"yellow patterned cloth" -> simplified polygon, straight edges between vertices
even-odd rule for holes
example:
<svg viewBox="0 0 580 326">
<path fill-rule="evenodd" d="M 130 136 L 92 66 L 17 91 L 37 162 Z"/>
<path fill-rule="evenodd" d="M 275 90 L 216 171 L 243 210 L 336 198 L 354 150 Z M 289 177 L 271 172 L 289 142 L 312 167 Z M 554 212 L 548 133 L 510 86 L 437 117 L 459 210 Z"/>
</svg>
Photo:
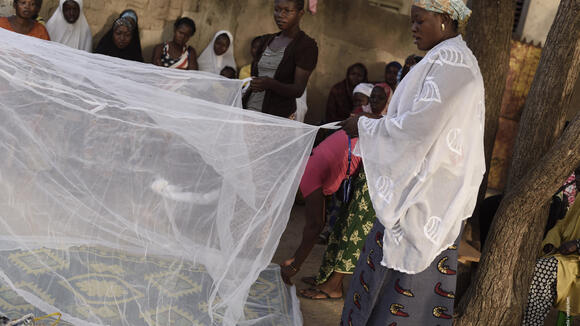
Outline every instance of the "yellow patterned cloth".
<svg viewBox="0 0 580 326">
<path fill-rule="evenodd" d="M 557 284 L 557 292 L 556 307 L 561 311 L 567 311 L 567 298 L 569 298 L 569 304 L 570 312 L 574 315 L 580 315 L 580 256 L 577 254 L 566 255 L 556 254 L 554 256 L 558 261 Z M 548 244 L 551 244 L 557 248 L 564 242 L 580 239 L 580 201 L 576 201 L 564 219 L 560 220 L 547 234 L 541 246 L 543 247 Z"/>
<path fill-rule="evenodd" d="M 413 5 L 424 9 L 430 11 L 445 14 L 449 14 L 453 20 L 457 21 L 462 25 L 466 23 L 469 18 L 471 14 L 471 10 L 466 6 L 462 0 L 414 0 Z"/>
</svg>

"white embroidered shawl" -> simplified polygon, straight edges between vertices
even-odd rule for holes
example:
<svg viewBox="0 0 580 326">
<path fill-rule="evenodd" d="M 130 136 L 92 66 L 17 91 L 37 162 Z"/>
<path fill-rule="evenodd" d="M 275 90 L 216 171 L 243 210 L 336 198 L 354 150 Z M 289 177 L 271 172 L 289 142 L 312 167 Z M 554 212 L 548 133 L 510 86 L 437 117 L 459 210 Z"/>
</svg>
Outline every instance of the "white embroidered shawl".
<svg viewBox="0 0 580 326">
<path fill-rule="evenodd" d="M 454 243 L 460 233 L 463 220 L 471 216 L 476 203 L 478 191 L 485 168 L 483 137 L 485 114 L 483 81 L 476 59 L 461 37 L 457 36 L 439 44 L 429 51 L 425 57 L 403 80 L 394 94 L 386 116 L 379 120 L 362 117 L 359 121 L 359 138 L 357 152 L 362 156 L 367 176 L 369 192 L 379 220 L 386 227 L 383 242 L 383 258 L 382 265 L 405 273 L 414 274 L 425 270 L 440 253 Z"/>
</svg>

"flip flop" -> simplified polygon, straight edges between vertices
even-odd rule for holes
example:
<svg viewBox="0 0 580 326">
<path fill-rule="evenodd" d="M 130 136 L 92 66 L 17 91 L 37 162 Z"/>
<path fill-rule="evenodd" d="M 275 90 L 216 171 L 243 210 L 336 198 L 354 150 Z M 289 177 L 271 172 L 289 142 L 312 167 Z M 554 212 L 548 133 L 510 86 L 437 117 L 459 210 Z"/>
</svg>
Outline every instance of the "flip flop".
<svg viewBox="0 0 580 326">
<path fill-rule="evenodd" d="M 316 277 L 314 276 L 309 276 L 307 277 L 303 277 L 302 276 L 301 281 L 309 285 L 313 286 L 317 286 L 318 284 L 316 282 Z"/>
<path fill-rule="evenodd" d="M 306 290 L 310 291 L 315 292 L 314 296 L 307 296 L 302 293 L 302 291 L 299 291 L 298 294 L 301 297 L 312 300 L 342 300 L 343 298 L 343 294 L 339 297 L 331 297 L 329 294 L 322 290 L 315 288 L 310 288 Z M 325 296 L 326 297 L 318 298 L 313 297 L 319 294 L 321 294 Z"/>
</svg>

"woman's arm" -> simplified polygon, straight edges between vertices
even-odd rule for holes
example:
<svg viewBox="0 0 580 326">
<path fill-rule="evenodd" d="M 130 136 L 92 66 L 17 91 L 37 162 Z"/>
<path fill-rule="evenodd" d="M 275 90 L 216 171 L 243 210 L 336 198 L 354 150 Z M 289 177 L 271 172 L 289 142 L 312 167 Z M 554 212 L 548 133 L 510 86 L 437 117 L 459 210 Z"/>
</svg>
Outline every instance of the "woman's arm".
<svg viewBox="0 0 580 326">
<path fill-rule="evenodd" d="M 283 83 L 268 77 L 254 77 L 250 85 L 252 92 L 262 92 L 260 91 L 270 90 L 281 96 L 298 98 L 301 97 L 305 90 L 310 76 L 312 72 L 298 67 L 296 67 L 294 79 L 294 83 L 288 84 Z"/>
<path fill-rule="evenodd" d="M 153 49 L 152 63 L 157 66 L 162 66 L 161 59 L 162 50 L 163 44 L 158 44 L 160 45 L 155 46 L 154 51 Z"/>
<path fill-rule="evenodd" d="M 188 50 L 190 51 L 189 54 L 189 59 L 188 70 L 198 70 L 197 54 L 195 49 L 193 47 L 189 47 Z"/>
<path fill-rule="evenodd" d="M 580 249 L 580 239 L 576 240 L 574 240 L 565 242 L 562 244 L 558 250 L 562 255 L 567 255 L 576 253 L 580 253 L 579 251 Z"/>
</svg>

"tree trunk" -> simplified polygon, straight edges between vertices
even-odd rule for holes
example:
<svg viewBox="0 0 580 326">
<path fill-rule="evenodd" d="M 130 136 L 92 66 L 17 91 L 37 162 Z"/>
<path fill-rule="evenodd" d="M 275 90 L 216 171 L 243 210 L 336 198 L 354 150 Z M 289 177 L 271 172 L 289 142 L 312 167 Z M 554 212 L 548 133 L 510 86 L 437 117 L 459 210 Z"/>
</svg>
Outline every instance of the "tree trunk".
<svg viewBox="0 0 580 326">
<path fill-rule="evenodd" d="M 466 30 L 466 41 L 477 59 L 483 77 L 485 88 L 485 98 L 486 110 L 484 144 L 487 171 L 479 191 L 478 204 L 471 221 L 474 225 L 479 226 L 479 205 L 485 197 L 492 153 L 499 122 L 499 116 L 509 68 L 510 44 L 514 19 L 515 1 L 511 0 L 500 0 L 496 1 L 474 0 L 472 4 L 472 15 Z M 471 235 L 475 240 L 479 239 L 479 234 Z"/>
<path fill-rule="evenodd" d="M 552 146 L 562 129 L 566 112 L 580 69 L 580 0 L 562 0 L 550 32 L 521 118 L 512 167 L 508 181 L 507 194 L 501 204 L 492 225 L 476 278 L 460 304 L 456 325 L 520 325 L 523 308 L 526 303 L 529 286 L 547 218 L 547 206 L 552 195 L 580 163 L 580 115 L 576 117 L 562 137 Z"/>
</svg>

